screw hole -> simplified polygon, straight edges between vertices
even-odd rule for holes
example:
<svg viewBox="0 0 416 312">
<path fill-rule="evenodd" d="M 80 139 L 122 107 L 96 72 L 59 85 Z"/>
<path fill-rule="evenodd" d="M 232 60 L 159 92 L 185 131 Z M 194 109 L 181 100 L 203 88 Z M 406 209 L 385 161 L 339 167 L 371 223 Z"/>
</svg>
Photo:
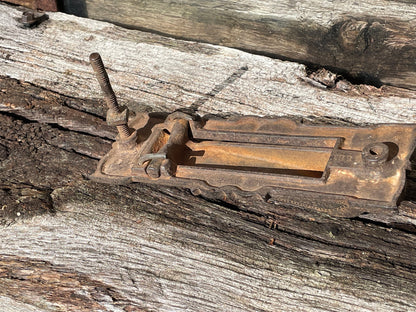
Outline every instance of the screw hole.
<svg viewBox="0 0 416 312">
<path fill-rule="evenodd" d="M 383 143 L 375 143 L 367 145 L 362 152 L 362 156 L 365 162 L 369 164 L 381 164 L 386 162 L 390 153 L 388 145 L 387 145 Z"/>
<path fill-rule="evenodd" d="M 368 151 L 370 155 L 377 157 L 383 155 L 386 151 L 384 150 L 384 146 L 380 145 L 374 145 L 376 146 L 372 146 Z"/>
<path fill-rule="evenodd" d="M 371 151 L 369 151 L 371 155 L 378 155 L 378 153 L 372 149 L 369 150 Z"/>
</svg>

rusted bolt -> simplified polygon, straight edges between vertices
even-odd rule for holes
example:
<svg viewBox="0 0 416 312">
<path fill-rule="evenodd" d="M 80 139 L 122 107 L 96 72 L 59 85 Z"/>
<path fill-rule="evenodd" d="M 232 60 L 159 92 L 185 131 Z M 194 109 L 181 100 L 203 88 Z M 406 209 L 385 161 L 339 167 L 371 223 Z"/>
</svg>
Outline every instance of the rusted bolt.
<svg viewBox="0 0 416 312">
<path fill-rule="evenodd" d="M 364 163 L 371 166 L 375 166 L 383 164 L 387 161 L 389 154 L 389 148 L 386 144 L 382 143 L 373 143 L 364 147 L 363 151 L 362 152 L 362 156 Z"/>
<path fill-rule="evenodd" d="M 24 11 L 26 12 L 23 12 L 21 20 L 22 23 L 29 23 L 33 21 L 35 17 L 33 12 L 28 11 Z"/>
<path fill-rule="evenodd" d="M 27 11 L 23 12 L 21 17 L 16 20 L 20 23 L 21 23 L 21 27 L 26 28 L 31 28 L 36 26 L 48 19 L 48 15 L 44 13 L 37 12 L 32 10 L 33 11 Z"/>
<path fill-rule="evenodd" d="M 90 62 L 96 75 L 96 77 L 105 96 L 106 103 L 110 111 L 114 114 L 123 114 L 118 104 L 116 96 L 113 90 L 102 60 L 100 55 L 97 53 L 92 53 L 90 56 Z M 127 139 L 131 134 L 129 129 L 126 123 L 116 126 L 119 133 L 121 139 Z"/>
</svg>

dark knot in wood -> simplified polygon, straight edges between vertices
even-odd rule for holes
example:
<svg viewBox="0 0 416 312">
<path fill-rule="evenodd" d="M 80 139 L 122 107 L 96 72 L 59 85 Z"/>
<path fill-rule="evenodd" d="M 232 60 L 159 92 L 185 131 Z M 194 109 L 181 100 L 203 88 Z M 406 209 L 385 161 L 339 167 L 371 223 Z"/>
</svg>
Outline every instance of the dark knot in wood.
<svg viewBox="0 0 416 312">
<path fill-rule="evenodd" d="M 342 48 L 348 51 L 355 52 L 364 52 L 368 46 L 367 36 L 369 24 L 367 21 L 363 21 L 352 19 L 344 22 L 341 26 L 339 30 L 338 42 Z"/>
</svg>

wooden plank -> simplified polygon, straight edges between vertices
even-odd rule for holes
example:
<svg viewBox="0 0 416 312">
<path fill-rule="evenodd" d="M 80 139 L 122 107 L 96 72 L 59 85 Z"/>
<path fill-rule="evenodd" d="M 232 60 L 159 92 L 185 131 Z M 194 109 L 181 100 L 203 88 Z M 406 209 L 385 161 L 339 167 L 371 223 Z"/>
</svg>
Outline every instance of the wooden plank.
<svg viewBox="0 0 416 312">
<path fill-rule="evenodd" d="M 17 118 L 13 115 L 0 115 L 0 144 L 8 149 L 8 156 L 0 158 L 0 198 L 2 205 L 0 212 L 0 306 L 12 303 L 6 311 L 101 311 L 171 311 L 175 310 L 204 311 L 269 311 L 277 309 L 281 311 L 345 311 L 413 311 L 416 298 L 415 234 L 354 220 L 333 218 L 289 206 L 280 206 L 249 198 L 239 207 L 222 206 L 193 196 L 186 190 L 142 185 L 118 186 L 98 184 L 84 179 L 95 166 L 96 160 L 74 151 L 82 144 L 96 150 L 99 138 Z M 38 93 L 40 89 L 27 85 L 20 85 L 9 79 L 0 79 L 0 86 L 7 94 Z M 43 90 L 46 103 L 61 96 Z M 64 148 L 56 145 L 51 137 L 68 144 Z M 69 140 L 73 135 L 78 135 L 79 141 Z M 109 148 L 108 143 L 102 142 L 103 148 Z"/>
<path fill-rule="evenodd" d="M 18 79 L 0 77 L 0 308 L 8 312 L 27 311 L 275 311 L 391 311 L 416 310 L 416 267 L 414 263 L 416 247 L 414 191 L 416 176 L 414 169 L 409 175 L 410 194 L 395 216 L 371 216 L 366 220 L 333 218 L 294 206 L 269 203 L 260 198 L 241 197 L 238 208 L 192 196 L 188 190 L 138 184 L 119 186 L 98 184 L 88 180 L 100 157 L 110 148 L 114 130 L 104 126 L 105 111 L 97 99 L 101 96 L 87 60 L 90 52 L 100 50 L 109 68 L 110 76 L 122 101 L 134 109 L 171 111 L 177 108 L 191 109 L 198 113 L 204 112 L 308 115 L 314 121 L 341 122 L 345 119 L 357 122 L 414 121 L 415 93 L 398 89 L 348 85 L 348 90 L 328 89 L 306 75 L 304 66 L 210 45 L 185 42 L 123 29 L 109 24 L 53 13 L 50 20 L 35 29 L 25 30 L 18 28 L 14 19 L 21 12 L 0 4 L 0 74 Z"/>
<path fill-rule="evenodd" d="M 411 122 L 416 121 L 416 92 L 389 87 L 377 88 L 369 86 L 353 85 L 343 80 L 343 88 L 327 88 L 309 78 L 303 65 L 258 56 L 228 48 L 171 39 L 147 33 L 124 29 L 107 23 L 82 19 L 60 13 L 50 13 L 50 19 L 35 29 L 20 29 L 15 19 L 22 14 L 17 9 L 0 4 L 0 73 L 70 96 L 91 99 L 102 97 L 88 61 L 89 53 L 97 51 L 101 53 L 106 64 L 115 90 L 122 102 L 133 110 L 170 111 L 181 108 L 189 109 L 199 114 L 214 113 L 221 114 L 290 115 L 303 117 L 337 118 L 356 123 Z"/>
<path fill-rule="evenodd" d="M 416 66 L 414 62 L 416 55 L 416 41 L 414 35 L 416 28 L 416 4 L 411 1 L 366 0 L 358 2 L 350 0 L 321 1 L 317 0 L 291 1 L 222 0 L 208 1 L 195 0 L 173 1 L 158 0 L 152 1 L 122 0 L 117 2 L 109 0 L 86 0 L 83 14 L 93 18 L 170 35 L 174 37 L 225 45 L 302 63 L 331 67 L 342 73 L 347 73 L 359 80 L 377 85 L 381 83 L 416 89 Z M 71 1 L 67 1 L 67 10 L 72 11 Z M 80 5 L 77 0 L 74 5 Z"/>
<path fill-rule="evenodd" d="M 36 4 L 36 0 L 12 0 L 4 1 L 2 0 L 2 2 L 6 2 L 15 4 L 27 7 L 34 10 L 35 9 L 37 9 Z"/>
<path fill-rule="evenodd" d="M 42 10 L 47 11 L 51 11 L 55 12 L 58 11 L 58 4 L 56 0 L 2 0 L 0 1 L 11 3 L 29 8 L 33 10 L 39 9 Z"/>
</svg>

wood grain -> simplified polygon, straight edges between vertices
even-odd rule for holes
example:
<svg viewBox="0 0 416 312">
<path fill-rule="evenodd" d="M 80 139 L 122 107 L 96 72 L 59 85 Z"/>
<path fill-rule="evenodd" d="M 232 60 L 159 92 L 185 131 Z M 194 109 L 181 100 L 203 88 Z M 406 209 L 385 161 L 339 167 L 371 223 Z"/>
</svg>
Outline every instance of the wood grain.
<svg viewBox="0 0 416 312">
<path fill-rule="evenodd" d="M 411 203 L 401 209 L 398 217 L 384 220 L 378 215 L 366 220 L 333 218 L 297 207 L 277 205 L 246 196 L 237 207 L 213 202 L 192 195 L 188 190 L 135 184 L 127 186 L 111 186 L 88 181 L 87 177 L 95 168 L 97 161 L 110 147 L 110 142 L 96 135 L 79 132 L 51 123 L 46 110 L 36 123 L 29 120 L 18 110 L 0 114 L 0 234 L 0 307 L 7 304 L 6 312 L 25 311 L 255 311 L 346 311 L 415 311 L 416 239 L 414 227 L 416 206 Z M 72 99 L 7 77 L 0 80 L 0 104 L 8 100 L 9 106 L 35 112 L 44 106 L 54 111 Z M 76 117 L 90 115 L 87 108 L 95 103 L 77 98 L 78 116 L 66 109 L 61 112 L 61 119 L 68 119 L 64 126 Z M 95 124 L 94 119 L 84 118 L 86 123 Z M 21 105 L 33 101 L 33 108 Z"/>
<path fill-rule="evenodd" d="M 11 3 L 29 8 L 33 10 L 37 10 L 37 9 L 45 11 L 51 11 L 56 12 L 58 11 L 60 7 L 59 3 L 55 0 L 2 0 L 0 1 Z"/>
<path fill-rule="evenodd" d="M 21 14 L 18 10 L 0 4 L 0 73 L 21 80 L 70 96 L 91 99 L 101 98 L 100 90 L 88 61 L 89 53 L 97 51 L 101 53 L 108 70 L 114 88 L 122 103 L 137 111 L 161 111 L 170 112 L 180 108 L 190 109 L 199 114 L 214 113 L 218 114 L 273 115 L 291 115 L 306 118 L 339 118 L 353 123 L 414 122 L 416 118 L 416 93 L 389 87 L 378 88 L 362 85 L 352 85 L 345 81 L 343 88 L 329 88 L 309 78 L 304 66 L 296 63 L 284 62 L 223 47 L 171 39 L 146 33 L 125 29 L 106 23 L 78 18 L 60 13 L 50 13 L 50 19 L 35 29 L 20 29 L 15 19 Z"/>
<path fill-rule="evenodd" d="M 346 311 L 414 311 L 416 268 L 414 264 L 416 240 L 414 234 L 355 220 L 330 218 L 294 207 L 277 206 L 259 202 L 245 210 L 219 205 L 193 196 L 186 190 L 137 184 L 129 186 L 112 186 L 93 183 L 84 179 L 96 162 L 92 159 L 70 151 L 71 143 L 64 150 L 42 139 L 59 135 L 62 141 L 73 133 L 42 124 L 19 120 L 12 116 L 0 115 L 2 128 L 1 142 L 11 153 L 1 162 L 3 202 L 0 250 L 0 302 L 17 302 L 15 309 L 9 307 L 10 312 L 20 311 L 23 304 L 27 311 L 37 306 L 41 311 L 251 311 Z M 34 137 L 21 137 L 31 129 Z M 43 209 L 38 203 L 48 203 Z M 88 137 L 80 136 L 80 142 Z"/>
<path fill-rule="evenodd" d="M 108 0 L 85 0 L 86 13 L 89 17 L 170 35 L 176 37 L 222 45 L 274 56 L 281 59 L 292 60 L 307 64 L 330 67 L 341 73 L 346 73 L 358 80 L 377 85 L 381 83 L 416 89 L 415 71 L 416 43 L 414 35 L 415 29 L 416 4 L 410 1 L 365 0 L 358 2 L 350 0 L 320 1 L 285 1 L 226 0 L 205 1 L 197 0 L 171 1 L 158 0 L 152 1 L 123 0 L 115 2 Z"/>
<path fill-rule="evenodd" d="M 15 9 L 0 4 L 0 178 L 0 310 L 9 312 L 58 311 L 251 311 L 416 311 L 416 235 L 416 211 L 414 191 L 395 215 L 350 219 L 333 218 L 294 206 L 273 204 L 249 195 L 240 198 L 240 205 L 234 206 L 193 196 L 188 190 L 139 184 L 116 186 L 94 183 L 87 178 L 95 169 L 98 159 L 110 149 L 115 131 L 104 124 L 105 111 L 99 90 L 87 61 L 90 51 L 100 51 L 108 65 L 110 76 L 122 102 L 137 110 L 168 111 L 183 108 L 199 113 L 286 115 L 308 116 L 304 122 L 414 122 L 415 92 L 393 88 L 379 88 L 345 83 L 347 90 L 326 86 L 306 73 L 304 66 L 216 46 L 181 41 L 124 29 L 105 23 L 56 14 L 36 29 L 20 29 L 14 19 L 21 13 Z M 408 174 L 410 189 L 416 188 L 415 170 Z"/>
</svg>

